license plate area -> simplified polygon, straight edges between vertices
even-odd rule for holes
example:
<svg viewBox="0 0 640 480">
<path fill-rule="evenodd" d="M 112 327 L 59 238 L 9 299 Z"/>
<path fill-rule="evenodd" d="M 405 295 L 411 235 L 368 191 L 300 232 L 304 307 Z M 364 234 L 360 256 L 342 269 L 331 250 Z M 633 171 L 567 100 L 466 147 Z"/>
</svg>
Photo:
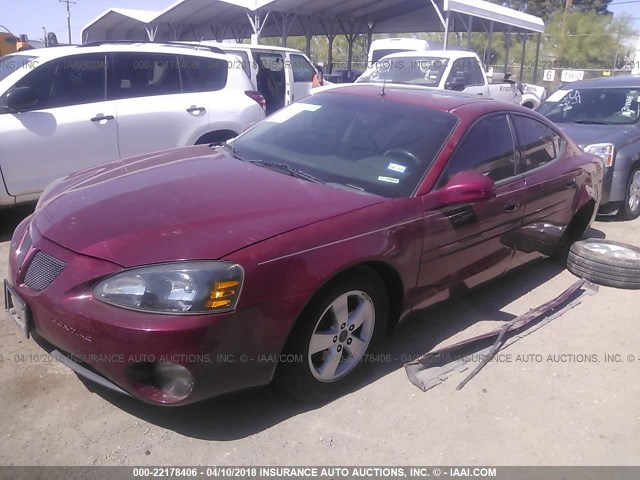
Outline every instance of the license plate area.
<svg viewBox="0 0 640 480">
<path fill-rule="evenodd" d="M 31 313 L 29 308 L 23 300 L 22 300 L 8 283 L 5 279 L 4 284 L 5 310 L 16 324 L 25 337 L 29 338 L 29 334 L 31 322 Z"/>
</svg>

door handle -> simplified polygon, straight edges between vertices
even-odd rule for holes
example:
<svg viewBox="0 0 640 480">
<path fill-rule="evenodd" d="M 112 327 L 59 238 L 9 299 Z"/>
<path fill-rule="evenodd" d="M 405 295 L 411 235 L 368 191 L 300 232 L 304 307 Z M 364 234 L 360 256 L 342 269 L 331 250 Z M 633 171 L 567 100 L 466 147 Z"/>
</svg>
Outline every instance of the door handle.
<svg viewBox="0 0 640 480">
<path fill-rule="evenodd" d="M 484 94 L 481 92 L 476 94 L 481 96 Z"/>
<path fill-rule="evenodd" d="M 517 211 L 520 207 L 520 203 L 517 201 L 513 201 L 506 204 L 505 204 L 504 208 L 504 212 L 507 213 L 512 213 Z"/>
<path fill-rule="evenodd" d="M 99 114 L 94 117 L 90 119 L 93 122 L 100 122 L 104 120 L 109 121 L 114 119 L 115 117 L 112 115 L 107 115 Z"/>
<path fill-rule="evenodd" d="M 203 107 L 198 107 L 194 105 L 185 110 L 189 113 L 197 112 L 201 111 L 205 111 L 207 110 Z"/>
<path fill-rule="evenodd" d="M 566 183 L 566 187 L 569 188 L 573 188 L 576 184 L 576 178 L 572 179 Z"/>
</svg>

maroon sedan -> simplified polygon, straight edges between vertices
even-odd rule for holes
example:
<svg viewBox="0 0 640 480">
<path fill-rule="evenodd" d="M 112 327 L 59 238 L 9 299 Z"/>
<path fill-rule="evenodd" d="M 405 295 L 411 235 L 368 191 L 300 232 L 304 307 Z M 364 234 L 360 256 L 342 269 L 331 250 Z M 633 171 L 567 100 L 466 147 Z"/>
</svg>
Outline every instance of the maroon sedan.
<svg viewBox="0 0 640 480">
<path fill-rule="evenodd" d="M 584 153 L 553 124 L 531 110 L 500 102 L 457 94 L 358 85 L 317 94 L 282 110 L 222 147 L 200 146 L 150 154 L 81 171 L 48 187 L 33 215 L 21 222 L 12 239 L 9 277 L 5 290 L 8 311 L 26 335 L 32 335 L 78 374 L 151 403 L 180 405 L 232 391 L 277 381 L 299 398 L 318 400 L 336 394 L 375 359 L 376 343 L 385 332 L 411 311 L 447 299 L 460 288 L 471 288 L 542 255 L 552 255 L 580 236 L 592 221 L 599 203 L 603 165 L 597 157 Z"/>
</svg>

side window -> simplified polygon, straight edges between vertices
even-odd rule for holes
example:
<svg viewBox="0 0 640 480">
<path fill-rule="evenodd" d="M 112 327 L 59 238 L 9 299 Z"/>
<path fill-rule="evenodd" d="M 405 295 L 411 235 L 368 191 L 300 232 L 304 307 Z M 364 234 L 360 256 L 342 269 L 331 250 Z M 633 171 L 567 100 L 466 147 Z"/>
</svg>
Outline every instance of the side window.
<svg viewBox="0 0 640 480">
<path fill-rule="evenodd" d="M 140 52 L 141 53 L 114 53 L 114 65 L 110 82 L 109 99 L 120 99 L 161 95 L 176 94 L 181 92 L 180 74 L 177 57 L 172 55 L 157 54 Z"/>
<path fill-rule="evenodd" d="M 464 171 L 476 171 L 496 181 L 504 180 L 515 175 L 515 149 L 511 130 L 506 115 L 494 115 L 479 121 L 464 138 L 450 161 L 445 173 L 445 177 L 441 180 L 440 185 L 444 184 L 455 174 Z"/>
<path fill-rule="evenodd" d="M 104 101 L 105 97 L 106 59 L 104 54 L 88 54 L 71 56 L 51 61 L 42 65 L 16 83 L 15 87 L 22 87 L 27 86 L 32 88 L 36 91 L 38 102 L 33 109 L 45 109 Z"/>
<path fill-rule="evenodd" d="M 475 86 L 484 86 L 486 81 L 482 70 L 477 60 L 473 59 L 470 59 L 472 74 L 472 78 Z"/>
<path fill-rule="evenodd" d="M 474 85 L 474 81 L 472 72 L 470 59 L 466 58 L 461 58 L 454 61 L 447 81 L 446 88 L 459 90 L 463 86 L 465 87 Z M 458 85 L 457 89 L 454 85 Z"/>
<path fill-rule="evenodd" d="M 304 56 L 297 54 L 291 54 L 290 57 L 291 65 L 293 72 L 294 82 L 311 82 L 316 72 L 314 68 Z"/>
<path fill-rule="evenodd" d="M 520 143 L 525 152 L 523 170 L 528 171 L 544 165 L 556 159 L 560 154 L 562 146 L 562 138 L 546 125 L 536 120 L 528 118 L 522 116 L 514 115 L 513 120 L 517 135 Z"/>
<path fill-rule="evenodd" d="M 180 73 L 182 78 L 183 86 L 185 92 L 208 92 L 220 90 L 226 86 L 228 73 L 229 64 L 224 60 L 212 58 L 179 55 L 179 63 Z"/>
</svg>

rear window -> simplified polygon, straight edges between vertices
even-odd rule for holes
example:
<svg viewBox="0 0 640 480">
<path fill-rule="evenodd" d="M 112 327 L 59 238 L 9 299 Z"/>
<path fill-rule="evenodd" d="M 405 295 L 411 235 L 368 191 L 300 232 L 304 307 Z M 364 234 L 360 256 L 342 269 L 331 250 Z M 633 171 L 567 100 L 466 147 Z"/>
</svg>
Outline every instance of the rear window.
<svg viewBox="0 0 640 480">
<path fill-rule="evenodd" d="M 251 62 L 248 53 L 245 51 L 241 50 L 225 49 L 224 52 L 230 55 L 234 56 L 239 57 L 238 59 L 234 58 L 230 66 L 235 69 L 241 67 L 249 79 L 251 79 Z"/>
<path fill-rule="evenodd" d="M 202 57 L 188 56 L 179 56 L 179 66 L 183 84 L 183 90 L 186 92 L 207 92 L 221 90 L 226 86 L 229 66 L 227 61 L 219 59 Z"/>
<path fill-rule="evenodd" d="M 371 63 L 375 63 L 383 57 L 391 54 L 404 52 L 413 51 L 412 50 L 404 48 L 401 48 L 397 49 L 378 49 L 373 51 L 371 59 Z"/>
</svg>

